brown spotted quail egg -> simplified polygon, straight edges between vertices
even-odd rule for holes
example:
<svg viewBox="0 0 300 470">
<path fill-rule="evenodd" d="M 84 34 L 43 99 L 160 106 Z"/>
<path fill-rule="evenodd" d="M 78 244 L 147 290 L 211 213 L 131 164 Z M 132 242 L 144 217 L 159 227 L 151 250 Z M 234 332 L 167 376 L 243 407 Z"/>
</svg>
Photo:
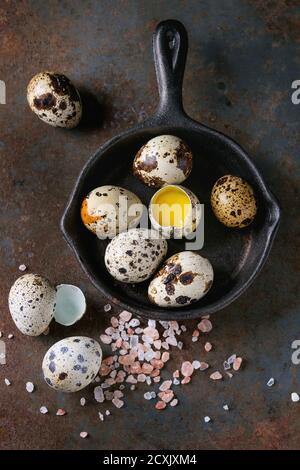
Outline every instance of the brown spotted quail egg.
<svg viewBox="0 0 300 470">
<path fill-rule="evenodd" d="M 85 226 L 94 233 L 101 239 L 112 238 L 119 233 L 131 228 L 135 228 L 139 224 L 143 211 L 143 206 L 139 198 L 135 194 L 128 190 L 120 187 L 107 185 L 96 188 L 89 193 L 83 201 L 81 208 L 81 218 Z"/>
<path fill-rule="evenodd" d="M 167 259 L 159 271 L 150 283 L 148 290 L 149 300 L 156 305 L 167 308 L 186 306 L 202 298 L 208 292 L 212 285 L 214 275 L 212 266 L 209 260 L 195 252 L 189 251 L 185 251 L 174 255 Z"/>
<path fill-rule="evenodd" d="M 116 236 L 107 246 L 105 254 L 105 265 L 111 276 L 120 281 L 126 283 L 138 283 L 147 280 L 154 273 L 165 257 L 167 252 L 167 241 L 161 238 L 156 231 L 140 228 L 138 229 L 132 229 L 127 232 L 124 232 Z"/>
<path fill-rule="evenodd" d="M 151 139 L 139 150 L 135 157 L 133 165 L 133 173 L 143 182 L 147 185 L 153 187 L 160 187 L 166 184 L 181 184 L 189 175 L 192 168 L 192 152 L 185 142 L 181 139 L 172 135 L 162 135 Z"/>
<path fill-rule="evenodd" d="M 41 120 L 50 125 L 55 127 L 72 128 L 76 127 L 79 123 L 82 115 L 82 106 L 80 96 L 77 90 L 67 77 L 61 74 L 46 71 L 35 75 L 30 81 L 27 88 L 27 99 L 31 109 Z"/>
<path fill-rule="evenodd" d="M 102 357 L 102 351 L 99 343 L 88 337 L 76 336 L 63 339 L 54 344 L 46 353 L 43 360 L 42 367 L 44 378 L 47 384 L 56 390 L 64 392 L 75 392 L 82 389 L 92 382 L 98 373 L 101 365 Z"/>
<path fill-rule="evenodd" d="M 226 226 L 236 228 L 242 228 L 247 226 L 254 220 L 257 210 L 257 206 L 255 196 L 253 190 L 249 184 L 240 177 L 229 175 L 225 175 L 217 180 L 211 192 L 211 205 L 214 213 L 218 220 Z"/>
<path fill-rule="evenodd" d="M 10 312 L 13 320 L 17 327 L 23 334 L 31 336 L 37 336 L 43 333 L 49 325 L 54 315 L 56 292 L 47 279 L 41 276 L 34 274 L 25 274 L 16 280 L 10 290 L 8 299 Z"/>
</svg>

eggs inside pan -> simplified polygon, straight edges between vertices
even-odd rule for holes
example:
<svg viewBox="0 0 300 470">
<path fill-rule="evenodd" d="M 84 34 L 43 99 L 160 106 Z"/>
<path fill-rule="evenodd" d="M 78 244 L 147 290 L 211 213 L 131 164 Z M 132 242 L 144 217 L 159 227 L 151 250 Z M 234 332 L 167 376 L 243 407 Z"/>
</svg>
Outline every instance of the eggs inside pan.
<svg viewBox="0 0 300 470">
<path fill-rule="evenodd" d="M 192 161 L 193 157 L 190 149 L 184 141 L 178 137 L 171 135 L 160 135 L 149 140 L 138 152 L 135 157 L 133 164 L 133 173 L 145 184 L 152 187 L 161 187 L 165 184 L 178 184 L 183 182 L 189 175 L 192 169 Z"/>
<path fill-rule="evenodd" d="M 217 219 L 226 226 L 232 228 L 243 228 L 251 224 L 256 215 L 257 209 L 256 199 L 252 187 L 240 177 L 231 175 L 225 175 L 217 180 L 213 187 L 211 194 L 211 206 Z"/>
<path fill-rule="evenodd" d="M 128 190 L 117 186 L 106 185 L 93 189 L 83 200 L 81 208 L 81 218 L 86 228 L 95 234 L 101 239 L 112 238 L 121 232 L 134 228 L 139 224 L 143 211 L 143 206 L 141 201 L 135 194 Z"/>
</svg>

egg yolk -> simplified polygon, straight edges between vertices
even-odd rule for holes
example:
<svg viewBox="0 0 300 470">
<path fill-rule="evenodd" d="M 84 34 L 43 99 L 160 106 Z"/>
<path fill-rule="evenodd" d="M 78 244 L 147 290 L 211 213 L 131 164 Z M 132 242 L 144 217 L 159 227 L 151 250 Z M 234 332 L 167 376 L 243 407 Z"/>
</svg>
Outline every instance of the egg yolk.
<svg viewBox="0 0 300 470">
<path fill-rule="evenodd" d="M 157 195 L 153 198 L 152 207 L 154 217 L 161 227 L 171 227 L 182 228 L 186 219 L 190 212 L 191 208 L 191 204 L 190 199 L 186 193 L 182 189 L 175 186 L 168 186 L 158 191 Z"/>
<path fill-rule="evenodd" d="M 81 218 L 84 224 L 86 225 L 94 223 L 98 220 L 99 220 L 99 217 L 97 216 L 92 216 L 88 214 L 88 212 L 87 199 L 85 198 L 81 206 Z"/>
</svg>

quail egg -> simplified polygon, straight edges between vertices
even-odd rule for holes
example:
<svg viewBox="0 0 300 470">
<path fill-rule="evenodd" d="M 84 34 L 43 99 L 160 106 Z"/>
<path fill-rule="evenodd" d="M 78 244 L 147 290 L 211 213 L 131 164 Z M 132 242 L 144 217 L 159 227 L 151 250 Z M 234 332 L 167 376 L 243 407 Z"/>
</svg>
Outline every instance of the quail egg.
<svg viewBox="0 0 300 470">
<path fill-rule="evenodd" d="M 135 228 L 139 224 L 143 211 L 143 206 L 141 201 L 135 194 L 128 190 L 120 187 L 107 185 L 96 188 L 89 193 L 83 201 L 81 208 L 81 218 L 86 228 L 93 232 L 101 239 L 112 238 L 119 233 L 131 228 Z"/>
<path fill-rule="evenodd" d="M 183 182 L 190 174 L 192 167 L 192 152 L 185 142 L 181 139 L 172 135 L 162 135 L 151 139 L 139 150 L 135 157 L 133 165 L 133 173 L 143 182 L 147 185 L 153 187 L 160 187 L 166 184 L 178 184 Z"/>
<path fill-rule="evenodd" d="M 65 75 L 46 71 L 35 75 L 30 81 L 27 88 L 27 99 L 31 109 L 41 120 L 50 125 L 55 127 L 72 128 L 76 127 L 79 123 L 82 115 L 82 106 L 80 96 L 76 88 Z"/>
<path fill-rule="evenodd" d="M 137 283 L 142 282 L 151 277 L 166 256 L 167 250 L 167 241 L 161 238 L 156 231 L 141 228 L 139 229 L 132 229 L 127 232 L 124 232 L 116 236 L 109 244 L 106 249 L 105 256 L 105 265 L 110 274 L 116 279 L 125 283 Z"/>
<path fill-rule="evenodd" d="M 181 307 L 186 306 L 200 299 L 208 292 L 212 285 L 214 275 L 212 266 L 209 260 L 195 252 L 189 251 L 185 251 L 176 254 L 167 259 L 159 271 L 150 283 L 148 290 L 149 301 L 159 306 L 168 308 L 175 307 Z"/>
<path fill-rule="evenodd" d="M 56 293 L 55 289 L 46 278 L 35 274 L 25 274 L 16 280 L 10 290 L 8 300 L 10 313 L 17 327 L 23 334 L 31 336 L 37 336 L 43 333 L 49 325 L 53 317 L 54 313 Z"/>
<path fill-rule="evenodd" d="M 153 228 L 161 233 L 165 237 L 173 237 L 178 239 L 188 235 L 195 231 L 196 227 L 199 225 L 201 217 L 201 205 L 196 195 L 188 189 L 178 185 L 166 185 L 154 194 L 150 202 L 149 209 L 149 215 Z"/>
<path fill-rule="evenodd" d="M 59 341 L 52 346 L 46 353 L 43 360 L 42 367 L 44 378 L 47 384 L 56 390 L 64 392 L 75 392 L 80 390 L 87 386 L 95 378 L 99 371 L 102 359 L 102 351 L 98 342 L 91 338 L 80 336 L 74 336 Z"/>
<path fill-rule="evenodd" d="M 257 210 L 257 206 L 255 196 L 253 190 L 249 184 L 240 177 L 229 175 L 225 175 L 217 180 L 211 192 L 211 205 L 214 213 L 218 220 L 226 226 L 236 228 L 242 228 L 248 226 L 254 220 Z"/>
</svg>

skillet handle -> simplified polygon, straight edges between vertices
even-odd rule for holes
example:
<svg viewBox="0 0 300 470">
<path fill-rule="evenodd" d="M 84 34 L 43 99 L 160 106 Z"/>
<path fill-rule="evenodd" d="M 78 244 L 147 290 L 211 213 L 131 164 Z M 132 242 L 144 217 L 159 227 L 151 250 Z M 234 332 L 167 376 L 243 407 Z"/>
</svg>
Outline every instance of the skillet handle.
<svg viewBox="0 0 300 470">
<path fill-rule="evenodd" d="M 185 115 L 182 102 L 182 86 L 188 47 L 188 39 L 187 32 L 183 24 L 176 20 L 167 20 L 158 24 L 153 36 L 153 49 L 156 73 L 158 85 L 160 100 L 157 114 L 162 117 L 167 114 L 169 118 L 177 114 Z"/>
</svg>

